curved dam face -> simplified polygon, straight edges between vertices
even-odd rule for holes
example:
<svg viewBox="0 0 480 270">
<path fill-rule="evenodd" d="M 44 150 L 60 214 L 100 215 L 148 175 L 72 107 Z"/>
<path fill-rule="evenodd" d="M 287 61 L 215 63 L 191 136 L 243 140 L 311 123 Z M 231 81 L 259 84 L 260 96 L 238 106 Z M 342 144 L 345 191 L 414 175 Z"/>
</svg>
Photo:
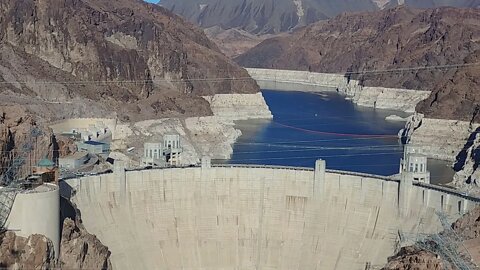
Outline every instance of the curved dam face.
<svg viewBox="0 0 480 270">
<path fill-rule="evenodd" d="M 400 194 L 399 182 L 362 175 L 351 175 L 340 172 L 325 172 L 324 166 L 317 166 L 317 170 L 296 168 L 225 167 L 179 168 L 124 172 L 120 170 L 110 174 L 72 179 L 64 181 L 73 189 L 72 200 L 80 209 L 85 227 L 99 238 L 112 252 L 111 260 L 115 269 L 332 269 L 364 269 L 367 263 L 376 266 L 383 265 L 389 255 L 393 254 L 400 235 L 408 235 L 414 232 L 436 232 L 442 229 L 434 210 L 442 209 L 456 219 L 460 212 L 473 208 L 475 203 L 454 195 L 413 185 L 407 195 Z"/>
</svg>

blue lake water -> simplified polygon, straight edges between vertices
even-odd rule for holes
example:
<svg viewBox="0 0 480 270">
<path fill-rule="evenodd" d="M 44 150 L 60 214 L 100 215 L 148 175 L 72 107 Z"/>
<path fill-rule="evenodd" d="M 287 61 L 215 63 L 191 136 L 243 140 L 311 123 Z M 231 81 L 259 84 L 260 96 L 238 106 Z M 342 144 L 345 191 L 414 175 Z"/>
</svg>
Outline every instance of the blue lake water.
<svg viewBox="0 0 480 270">
<path fill-rule="evenodd" d="M 403 152 L 403 148 L 397 136 L 398 132 L 404 126 L 404 122 L 385 121 L 385 117 L 393 114 L 404 116 L 401 112 L 378 110 L 370 108 L 359 107 L 335 92 L 312 93 L 264 90 L 263 94 L 268 105 L 274 116 L 274 120 L 249 120 L 236 122 L 236 127 L 242 130 L 243 134 L 234 146 L 234 152 L 232 158 L 228 162 L 232 164 L 247 164 L 280 165 L 313 167 L 316 159 L 326 159 L 327 168 L 385 175 L 390 175 L 398 173 L 399 163 Z M 448 170 L 445 162 L 433 162 L 432 167 L 441 172 L 443 179 Z"/>
</svg>

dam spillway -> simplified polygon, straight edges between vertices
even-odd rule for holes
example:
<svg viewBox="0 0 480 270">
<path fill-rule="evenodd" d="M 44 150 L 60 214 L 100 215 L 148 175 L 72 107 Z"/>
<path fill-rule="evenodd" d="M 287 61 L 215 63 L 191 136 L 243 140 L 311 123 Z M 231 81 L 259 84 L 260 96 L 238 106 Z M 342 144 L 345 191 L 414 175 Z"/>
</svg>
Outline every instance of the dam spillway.
<svg viewBox="0 0 480 270">
<path fill-rule="evenodd" d="M 369 175 L 325 170 L 325 163 L 317 162 L 316 170 L 305 168 L 225 165 L 212 167 L 207 164 L 202 167 L 123 171 L 118 169 L 113 173 L 65 180 L 62 184 L 63 195 L 70 197 L 80 210 L 85 227 L 112 250 L 111 259 L 114 269 L 365 269 L 366 264 L 381 266 L 394 251 L 401 235 L 438 232 L 443 229 L 434 211 L 443 210 L 453 219 L 476 205 L 476 201 L 454 193 L 444 192 L 439 188 L 412 185 L 408 194 L 400 194 L 400 181 Z"/>
</svg>

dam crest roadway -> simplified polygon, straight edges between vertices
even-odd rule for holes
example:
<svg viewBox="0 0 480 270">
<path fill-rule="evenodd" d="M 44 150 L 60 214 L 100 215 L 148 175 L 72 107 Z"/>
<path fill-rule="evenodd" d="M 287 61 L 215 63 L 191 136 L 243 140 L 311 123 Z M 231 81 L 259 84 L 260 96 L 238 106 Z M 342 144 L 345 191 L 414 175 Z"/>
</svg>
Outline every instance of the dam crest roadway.
<svg viewBox="0 0 480 270">
<path fill-rule="evenodd" d="M 85 227 L 99 238 L 112 252 L 111 260 L 115 269 L 147 268 L 152 269 L 365 269 L 366 265 L 384 265 L 388 256 L 393 254 L 396 246 L 403 243 L 402 235 L 440 232 L 443 228 L 435 211 L 445 212 L 452 221 L 478 204 L 480 200 L 446 188 L 417 182 L 407 173 L 403 173 L 399 179 L 388 177 L 342 171 L 327 170 L 325 161 L 318 160 L 314 168 L 250 165 L 212 165 L 209 158 L 203 158 L 201 166 L 195 167 L 140 170 L 126 170 L 121 161 L 117 162 L 113 173 L 68 179 L 61 182 L 60 191 L 62 195 L 71 199 L 80 210 Z"/>
</svg>

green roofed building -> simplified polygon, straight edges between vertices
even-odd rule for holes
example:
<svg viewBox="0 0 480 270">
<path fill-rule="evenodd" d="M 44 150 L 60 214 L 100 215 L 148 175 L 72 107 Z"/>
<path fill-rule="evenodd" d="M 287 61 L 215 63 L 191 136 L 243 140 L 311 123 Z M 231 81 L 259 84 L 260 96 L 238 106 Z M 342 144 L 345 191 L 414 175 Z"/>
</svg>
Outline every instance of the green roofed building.
<svg viewBox="0 0 480 270">
<path fill-rule="evenodd" d="M 54 167 L 57 165 L 54 162 L 49 159 L 45 157 L 45 158 L 42 159 L 38 162 L 37 167 L 50 168 Z"/>
</svg>

